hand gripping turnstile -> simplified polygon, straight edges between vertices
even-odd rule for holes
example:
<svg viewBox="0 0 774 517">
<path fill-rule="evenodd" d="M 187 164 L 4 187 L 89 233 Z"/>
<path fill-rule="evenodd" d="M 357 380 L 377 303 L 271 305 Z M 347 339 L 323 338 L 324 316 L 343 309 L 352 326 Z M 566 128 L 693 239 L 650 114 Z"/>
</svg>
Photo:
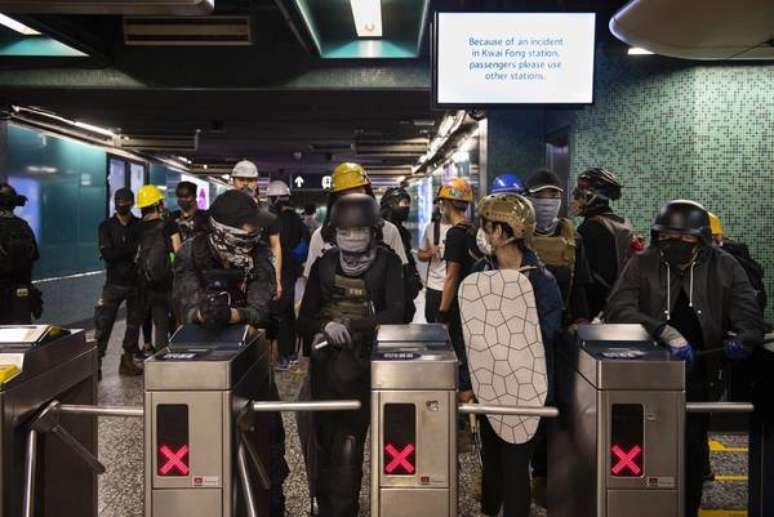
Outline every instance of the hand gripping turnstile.
<svg viewBox="0 0 774 517">
<path fill-rule="evenodd" d="M 457 403 L 458 360 L 450 345 L 448 332 L 442 325 L 413 325 L 384 325 L 379 328 L 372 360 L 371 437 L 371 516 L 376 517 L 400 517 L 420 514 L 424 517 L 455 517 L 457 513 L 457 420 L 459 414 L 500 414 L 553 417 L 558 415 L 556 408 L 542 407 L 512 407 Z"/>
<path fill-rule="evenodd" d="M 23 515 L 42 517 L 97 516 L 97 477 L 87 464 L 78 460 L 79 454 L 94 455 L 97 445 L 96 422 L 70 418 L 59 420 L 55 433 L 42 435 L 35 425 L 37 413 L 55 398 L 66 403 L 93 404 L 95 400 L 98 364 L 96 346 L 86 341 L 83 330 L 67 330 L 47 325 L 0 326 L 0 517 L 15 517 Z M 37 469 L 33 468 L 39 450 L 46 458 Z M 32 485 L 29 493 L 25 492 L 28 477 Z M 33 501 L 38 504 L 32 513 Z"/>
<path fill-rule="evenodd" d="M 549 461 L 547 494 L 549 515 L 555 517 L 680 517 L 684 514 L 683 491 L 684 467 L 684 427 L 686 412 L 750 412 L 753 406 L 743 403 L 685 403 L 685 362 L 673 359 L 667 350 L 657 345 L 641 325 L 578 325 L 576 345 L 559 350 L 556 373 L 556 396 L 561 416 L 551 427 L 548 446 Z"/>
</svg>

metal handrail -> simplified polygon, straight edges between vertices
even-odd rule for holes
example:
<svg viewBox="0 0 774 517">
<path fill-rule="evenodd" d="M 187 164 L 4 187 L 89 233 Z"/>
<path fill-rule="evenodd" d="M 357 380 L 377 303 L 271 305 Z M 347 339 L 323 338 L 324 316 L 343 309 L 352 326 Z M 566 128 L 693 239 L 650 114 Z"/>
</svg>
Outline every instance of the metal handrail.
<svg viewBox="0 0 774 517">
<path fill-rule="evenodd" d="M 686 413 L 749 413 L 753 412 L 755 408 L 753 404 L 748 402 L 686 402 Z"/>
<path fill-rule="evenodd" d="M 548 406 L 504 406 L 466 403 L 459 405 L 459 413 L 465 414 L 509 415 L 554 418 L 559 416 L 559 411 L 557 408 Z"/>
</svg>

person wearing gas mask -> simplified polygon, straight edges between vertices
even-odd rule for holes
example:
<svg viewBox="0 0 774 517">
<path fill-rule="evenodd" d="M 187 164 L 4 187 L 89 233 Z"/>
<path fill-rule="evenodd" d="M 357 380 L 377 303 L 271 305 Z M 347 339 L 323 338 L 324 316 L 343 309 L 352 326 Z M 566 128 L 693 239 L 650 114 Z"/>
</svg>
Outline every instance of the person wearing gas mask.
<svg viewBox="0 0 774 517">
<path fill-rule="evenodd" d="M 592 168 L 581 173 L 578 177 L 570 208 L 572 214 L 582 216 L 585 220 L 578 226 L 578 232 L 581 236 L 586 257 L 591 271 L 592 281 L 586 290 L 590 314 L 594 316 L 598 315 L 604 306 L 613 284 L 633 252 L 634 234 L 631 224 L 624 218 L 614 213 L 609 203 L 621 198 L 622 185 L 611 171 L 601 168 Z"/>
<path fill-rule="evenodd" d="M 107 270 L 106 282 L 103 288 L 101 296 L 95 308 L 95 336 L 99 352 L 100 362 L 106 353 L 110 337 L 120 305 L 125 302 L 127 312 L 125 333 L 123 343 L 124 352 L 119 363 L 119 375 L 142 375 L 142 367 L 138 362 L 143 359 L 138 348 L 139 333 L 142 316 L 139 296 L 137 267 L 135 261 L 138 247 L 137 232 L 140 222 L 131 212 L 134 202 L 134 194 L 129 188 L 123 188 L 116 191 L 114 195 L 115 214 L 101 223 L 98 232 L 99 248 L 102 259 L 106 262 Z"/>
<path fill-rule="evenodd" d="M 640 323 L 670 350 L 673 356 L 686 362 L 686 396 L 689 401 L 717 400 L 723 391 L 722 368 L 725 362 L 735 362 L 747 358 L 763 341 L 764 325 L 753 289 L 742 266 L 731 256 L 713 246 L 708 213 L 700 204 L 685 199 L 668 202 L 659 212 L 651 228 L 651 244 L 646 250 L 631 257 L 611 293 L 604 314 L 607 323 Z M 708 419 L 705 414 L 690 414 L 686 416 L 685 463 L 685 517 L 697 517 L 701 501 L 704 469 L 704 456 Z"/>
<path fill-rule="evenodd" d="M 275 179 L 269 185 L 266 191 L 270 204 L 270 209 L 276 217 L 273 227 L 279 236 L 282 250 L 281 296 L 273 301 L 272 311 L 275 317 L 275 331 L 278 348 L 277 370 L 287 370 L 291 362 L 296 362 L 295 351 L 296 340 L 295 321 L 295 286 L 305 260 L 308 248 L 309 234 L 301 218 L 290 203 L 291 192 L 286 183 Z"/>
<path fill-rule="evenodd" d="M 274 217 L 264 210 L 259 210 L 254 200 L 242 191 L 232 190 L 219 195 L 211 205 L 208 231 L 195 236 L 184 243 L 176 258 L 173 299 L 183 324 L 198 324 L 212 328 L 235 324 L 243 324 L 264 329 L 270 320 L 270 307 L 275 279 L 269 251 L 260 241 L 260 230 L 273 222 Z M 282 486 L 288 473 L 284 457 L 285 436 L 280 415 L 275 413 L 272 420 L 271 445 L 271 516 L 284 516 L 285 500 Z M 277 388 L 273 385 L 274 398 L 278 399 Z"/>
<path fill-rule="evenodd" d="M 405 307 L 404 322 L 409 323 L 413 320 L 416 309 L 414 301 L 423 287 L 412 252 L 411 233 L 403 224 L 407 221 L 410 212 L 411 198 L 407 191 L 401 187 L 394 187 L 387 190 L 382 197 L 380 203 L 382 216 L 385 221 L 389 221 L 398 228 L 408 262 L 404 267 L 404 275 L 406 300 Z"/>
<path fill-rule="evenodd" d="M 34 263 L 39 259 L 38 248 L 34 234 L 28 223 L 14 214 L 14 209 L 25 205 L 27 200 L 26 196 L 18 195 L 15 189 L 4 181 L 0 186 L 0 324 L 31 324 L 33 315 L 37 318 L 41 317 L 43 304 L 41 293 L 32 284 L 32 271 Z"/>
<path fill-rule="evenodd" d="M 591 275 L 583 251 L 582 240 L 576 233 L 572 220 L 559 217 L 563 191 L 559 178 L 549 169 L 538 169 L 529 176 L 526 182 L 526 192 L 534 208 L 536 225 L 535 231 L 531 241 L 531 247 L 556 279 L 560 288 L 564 305 L 563 320 L 564 326 L 568 327 L 576 322 L 589 321 L 594 317 L 589 311 L 585 288 L 591 283 Z M 546 427 L 552 423 L 542 419 L 535 441 L 535 448 L 532 459 L 532 491 L 535 502 L 539 505 L 545 507 L 545 502 L 547 471 L 547 450 Z M 549 386 L 553 386 L 553 377 L 555 355 L 554 350 L 555 343 L 545 343 L 549 380 Z M 569 333 L 564 333 L 560 339 L 573 339 Z M 549 400 L 553 393 L 553 389 L 549 388 Z"/>
<path fill-rule="evenodd" d="M 231 174 L 231 179 L 234 189 L 243 191 L 255 200 L 260 206 L 258 180 L 259 175 L 257 167 L 254 163 L 248 160 L 242 160 L 235 164 Z M 276 288 L 275 299 L 281 298 L 282 294 L 282 251 L 280 238 L 278 228 L 273 225 L 262 230 L 261 240 L 270 247 L 273 259 L 273 263 L 275 271 L 275 282 Z"/>
<path fill-rule="evenodd" d="M 209 218 L 207 210 L 198 209 L 197 192 L 198 188 L 195 183 L 187 181 L 182 181 L 177 184 L 175 191 L 179 209 L 170 213 L 170 219 L 178 225 L 182 242 L 185 242 L 197 234 L 206 232 Z"/>
<path fill-rule="evenodd" d="M 327 346 L 313 352 L 310 372 L 312 398 L 317 400 L 340 399 L 358 399 L 362 405 L 361 410 L 342 413 L 318 413 L 313 417 L 317 445 L 317 467 L 309 474 L 316 479 L 316 492 L 320 517 L 357 517 L 362 474 L 363 450 L 370 419 L 370 367 L 371 347 L 378 324 L 400 324 L 403 319 L 404 287 L 401 262 L 395 253 L 380 242 L 381 227 L 376 200 L 365 194 L 350 194 L 337 200 L 332 208 L 325 239 L 335 245 L 313 264 L 299 314 L 299 328 L 317 343 L 326 340 Z"/>
</svg>

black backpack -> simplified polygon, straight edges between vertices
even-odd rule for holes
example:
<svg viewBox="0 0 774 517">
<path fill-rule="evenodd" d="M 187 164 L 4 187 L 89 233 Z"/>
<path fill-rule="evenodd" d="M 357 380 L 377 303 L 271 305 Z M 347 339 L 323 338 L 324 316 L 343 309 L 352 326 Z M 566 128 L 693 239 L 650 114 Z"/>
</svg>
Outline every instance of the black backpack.
<svg viewBox="0 0 774 517">
<path fill-rule="evenodd" d="M 37 258 L 37 249 L 34 235 L 26 222 L 16 217 L 10 218 L 0 218 L 0 275 L 13 275 L 21 271 L 31 268 L 32 264 Z"/>
<path fill-rule="evenodd" d="M 171 257 L 171 244 L 164 230 L 166 225 L 165 221 L 159 221 L 154 224 L 145 228 L 140 232 L 137 262 L 141 280 L 148 286 L 162 286 L 172 281 L 173 275 L 173 269 Z"/>
</svg>

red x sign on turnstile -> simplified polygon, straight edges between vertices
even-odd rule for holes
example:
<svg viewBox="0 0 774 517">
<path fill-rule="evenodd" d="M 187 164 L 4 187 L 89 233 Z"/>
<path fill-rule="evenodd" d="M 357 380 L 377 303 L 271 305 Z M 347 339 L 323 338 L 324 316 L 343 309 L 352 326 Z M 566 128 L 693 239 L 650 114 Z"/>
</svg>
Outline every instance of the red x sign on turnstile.
<svg viewBox="0 0 774 517">
<path fill-rule="evenodd" d="M 159 449 L 160 454 L 166 459 L 166 463 L 159 468 L 159 473 L 164 476 L 168 475 L 174 469 L 182 475 L 188 475 L 190 470 L 188 464 L 183 460 L 189 451 L 187 444 L 182 446 L 177 451 L 173 451 L 166 445 L 161 445 Z"/>
<path fill-rule="evenodd" d="M 635 461 L 642 451 L 641 447 L 638 445 L 634 445 L 629 451 L 625 451 L 617 445 L 613 445 L 611 450 L 618 460 L 618 463 L 612 467 L 611 471 L 614 475 L 618 475 L 625 469 L 638 476 L 641 472 L 641 468 L 635 463 Z"/>
<path fill-rule="evenodd" d="M 385 452 L 390 455 L 389 462 L 385 467 L 385 472 L 388 474 L 393 474 L 399 468 L 403 469 L 404 473 L 413 474 L 415 469 L 413 464 L 409 460 L 409 456 L 413 453 L 415 449 L 414 445 L 409 444 L 400 451 L 399 451 L 391 444 L 387 444 L 385 447 Z"/>
</svg>

